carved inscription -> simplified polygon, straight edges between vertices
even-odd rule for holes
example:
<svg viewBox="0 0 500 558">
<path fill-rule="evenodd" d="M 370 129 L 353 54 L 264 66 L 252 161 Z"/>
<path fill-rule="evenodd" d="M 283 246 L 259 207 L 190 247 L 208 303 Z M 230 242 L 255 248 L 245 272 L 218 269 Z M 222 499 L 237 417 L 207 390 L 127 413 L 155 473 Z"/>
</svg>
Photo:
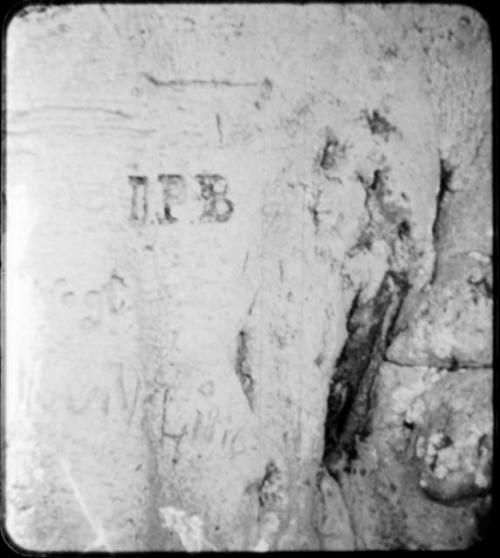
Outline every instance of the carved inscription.
<svg viewBox="0 0 500 558">
<path fill-rule="evenodd" d="M 161 200 L 162 206 L 154 208 L 150 207 L 149 180 L 147 176 L 128 176 L 129 182 L 132 189 L 130 220 L 140 223 L 146 223 L 150 216 L 160 224 L 175 224 L 178 220 L 174 213 L 174 208 L 184 203 L 188 196 L 188 186 L 184 177 L 179 174 L 159 174 L 157 180 L 162 192 Z M 203 202 L 198 222 L 206 223 L 225 222 L 229 220 L 234 210 L 234 203 L 227 197 L 228 191 L 228 185 L 226 179 L 218 174 L 199 174 L 194 177 L 199 187 L 199 199 Z"/>
<path fill-rule="evenodd" d="M 244 439 L 242 428 L 235 430 L 229 425 L 224 426 L 222 418 L 220 415 L 220 409 L 216 407 L 210 407 L 204 410 L 196 409 L 196 414 L 194 421 L 191 425 L 189 435 L 191 442 L 209 446 L 213 444 L 228 452 L 231 460 L 245 453 L 247 449 Z"/>
<path fill-rule="evenodd" d="M 172 206 L 180 204 L 186 199 L 186 183 L 184 179 L 181 175 L 171 175 L 163 174 L 158 176 L 158 180 L 162 186 L 163 190 L 163 211 L 158 220 L 162 224 L 165 220 L 169 223 L 173 223 L 177 221 L 177 218 L 172 215 Z"/>
<path fill-rule="evenodd" d="M 226 198 L 228 187 L 226 180 L 220 175 L 197 175 L 196 178 L 201 188 L 201 195 L 204 200 L 204 208 L 200 220 L 206 222 L 224 222 L 229 219 L 233 211 L 233 204 L 230 200 Z"/>
<path fill-rule="evenodd" d="M 196 416 L 191 435 L 193 440 L 201 440 L 207 443 L 211 443 L 214 439 L 214 438 L 219 417 L 219 408 L 213 407 L 205 414 L 198 410 L 196 410 Z"/>
<path fill-rule="evenodd" d="M 147 177 L 131 176 L 129 178 L 129 183 L 132 188 L 131 220 L 145 221 L 148 213 L 148 181 Z"/>
</svg>

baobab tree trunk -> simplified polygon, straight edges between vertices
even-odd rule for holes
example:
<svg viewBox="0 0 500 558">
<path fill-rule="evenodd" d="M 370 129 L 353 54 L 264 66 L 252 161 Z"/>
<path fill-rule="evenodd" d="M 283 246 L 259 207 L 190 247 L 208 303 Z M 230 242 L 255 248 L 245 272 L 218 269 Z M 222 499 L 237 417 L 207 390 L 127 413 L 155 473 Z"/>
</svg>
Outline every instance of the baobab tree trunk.
<svg viewBox="0 0 500 558">
<path fill-rule="evenodd" d="M 147 5 L 101 5 L 31 8 L 16 13 L 7 32 L 8 357 L 6 381 L 7 529 L 15 543 L 30 550 L 334 549 L 415 547 L 458 548 L 470 545 L 488 506 L 491 456 L 491 164 L 490 50 L 486 24 L 477 13 L 462 7 Z M 462 432 L 452 394 L 476 393 L 469 415 L 476 429 Z M 452 419 L 440 426 L 438 446 L 432 418 L 448 405 Z M 473 464 L 462 465 L 478 444 L 482 448 Z M 452 447 L 456 461 L 438 453 Z M 441 314 L 446 301 L 454 318 Z"/>
</svg>

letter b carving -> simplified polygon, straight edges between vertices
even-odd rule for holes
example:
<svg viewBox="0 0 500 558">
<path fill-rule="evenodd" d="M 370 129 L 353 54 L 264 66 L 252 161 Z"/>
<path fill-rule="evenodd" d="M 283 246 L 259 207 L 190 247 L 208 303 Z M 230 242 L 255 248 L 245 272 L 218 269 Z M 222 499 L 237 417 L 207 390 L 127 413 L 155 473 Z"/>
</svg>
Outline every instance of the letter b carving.
<svg viewBox="0 0 500 558">
<path fill-rule="evenodd" d="M 184 203 L 187 198 L 188 189 L 186 181 L 182 175 L 176 174 L 159 174 L 158 182 L 162 189 L 161 208 L 151 212 L 149 190 L 150 186 L 148 176 L 129 176 L 129 183 L 132 188 L 131 211 L 130 220 L 146 224 L 149 214 L 156 215 L 156 219 L 159 224 L 174 224 L 179 220 L 173 213 L 174 206 Z M 199 220 L 203 223 L 228 222 L 234 210 L 234 203 L 227 197 L 228 187 L 226 179 L 218 174 L 197 174 L 195 178 L 200 188 L 201 198 L 203 205 Z"/>
</svg>

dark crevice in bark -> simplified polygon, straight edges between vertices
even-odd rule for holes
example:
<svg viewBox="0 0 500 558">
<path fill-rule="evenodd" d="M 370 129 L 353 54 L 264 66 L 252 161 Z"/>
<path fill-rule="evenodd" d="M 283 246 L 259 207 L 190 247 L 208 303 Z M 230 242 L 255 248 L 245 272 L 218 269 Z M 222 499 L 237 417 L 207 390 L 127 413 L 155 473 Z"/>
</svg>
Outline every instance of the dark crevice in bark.
<svg viewBox="0 0 500 558">
<path fill-rule="evenodd" d="M 315 231 L 317 232 L 320 224 L 319 212 L 317 208 L 317 202 L 315 205 L 311 205 L 307 207 L 311 215 Z"/>
<path fill-rule="evenodd" d="M 365 190 L 366 194 L 364 204 L 369 220 L 367 227 L 362 233 L 358 243 L 360 245 L 365 244 L 369 250 L 375 233 L 376 223 L 376 213 L 380 211 L 380 207 L 381 197 L 386 187 L 389 169 L 385 167 L 374 171 L 372 179 L 370 180 L 358 174 L 358 178 L 361 182 Z"/>
<path fill-rule="evenodd" d="M 449 192 L 453 174 L 453 170 L 449 164 L 444 159 L 440 159 L 440 183 L 436 198 L 436 211 L 434 221 L 432 227 L 433 246 L 436 254 L 432 276 L 430 280 L 430 284 L 434 284 L 437 275 L 438 251 L 438 246 L 440 239 L 440 232 L 443 216 L 443 208 L 447 192 Z"/>
<path fill-rule="evenodd" d="M 403 241 L 404 240 L 408 239 L 411 235 L 411 226 L 407 219 L 403 219 L 400 223 L 397 230 L 398 238 Z"/>
<path fill-rule="evenodd" d="M 268 537 L 274 537 L 279 526 L 274 524 L 278 517 L 282 515 L 288 504 L 288 500 L 283 481 L 283 474 L 274 461 L 271 460 L 267 463 L 264 475 L 261 480 L 257 485 L 258 508 L 257 519 L 259 526 L 261 540 L 269 544 L 271 542 Z"/>
<path fill-rule="evenodd" d="M 335 153 L 338 146 L 338 142 L 334 140 L 329 140 L 326 144 L 323 151 L 320 164 L 321 168 L 326 170 L 334 167 L 336 162 L 335 157 Z"/>
<path fill-rule="evenodd" d="M 378 370 L 384 359 L 386 350 L 392 340 L 394 327 L 403 301 L 410 286 L 405 275 L 388 270 L 377 293 L 372 299 L 363 304 L 359 304 L 359 295 L 355 298 L 347 318 L 348 338 L 338 359 L 330 384 L 327 413 L 325 424 L 324 453 L 323 458 L 327 467 L 334 477 L 338 476 L 335 467 L 343 461 L 348 463 L 356 457 L 356 439 L 363 439 L 370 433 L 371 425 L 370 417 L 374 402 L 374 387 Z"/>
<path fill-rule="evenodd" d="M 243 330 L 238 333 L 235 370 L 237 376 L 241 384 L 242 388 L 251 410 L 253 411 L 254 403 L 254 382 L 252 377 L 251 370 L 248 360 L 248 335 L 246 331 Z"/>
<path fill-rule="evenodd" d="M 394 126 L 383 116 L 375 109 L 371 114 L 365 111 L 365 116 L 370 130 L 373 135 L 381 135 L 386 142 L 389 138 L 390 134 L 398 131 L 398 129 Z"/>
<path fill-rule="evenodd" d="M 468 280 L 468 283 L 477 289 L 478 292 L 484 297 L 489 299 L 493 298 L 493 287 L 487 277 L 482 277 L 481 279 L 476 281 L 471 279 Z"/>
<path fill-rule="evenodd" d="M 340 161 L 345 158 L 347 147 L 345 144 L 341 144 L 339 140 L 331 129 L 327 129 L 327 139 L 320 156 L 320 167 L 324 170 L 335 169 Z"/>
<path fill-rule="evenodd" d="M 476 520 L 477 530 L 475 537 L 468 548 L 471 550 L 487 550 L 495 540 L 495 535 L 493 517 L 494 513 L 488 502 L 488 498 L 481 499 L 474 510 Z"/>
<path fill-rule="evenodd" d="M 386 169 L 376 169 L 374 172 L 372 181 L 368 186 L 368 190 L 372 192 L 376 192 L 380 190 L 384 186 L 386 179 Z"/>
<path fill-rule="evenodd" d="M 264 475 L 261 482 L 258 487 L 258 494 L 259 504 L 261 508 L 266 508 L 273 507 L 276 503 L 277 494 L 276 493 L 276 489 L 277 481 L 280 476 L 280 472 L 274 461 L 271 460 L 267 463 Z"/>
</svg>

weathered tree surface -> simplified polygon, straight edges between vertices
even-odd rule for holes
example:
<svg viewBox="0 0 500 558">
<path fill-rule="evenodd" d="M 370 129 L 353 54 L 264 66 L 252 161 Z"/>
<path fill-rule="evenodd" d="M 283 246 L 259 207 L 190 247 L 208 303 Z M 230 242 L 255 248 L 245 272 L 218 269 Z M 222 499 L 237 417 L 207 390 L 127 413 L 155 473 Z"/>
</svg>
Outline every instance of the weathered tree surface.
<svg viewBox="0 0 500 558">
<path fill-rule="evenodd" d="M 212 550 L 464 548 L 479 540 L 487 524 L 491 495 L 492 425 L 492 376 L 491 51 L 488 25 L 477 12 L 463 6 L 417 5 L 140 5 L 101 4 L 27 8 L 17 13 L 7 30 L 7 207 L 6 528 L 13 542 L 28 550 Z"/>
</svg>

